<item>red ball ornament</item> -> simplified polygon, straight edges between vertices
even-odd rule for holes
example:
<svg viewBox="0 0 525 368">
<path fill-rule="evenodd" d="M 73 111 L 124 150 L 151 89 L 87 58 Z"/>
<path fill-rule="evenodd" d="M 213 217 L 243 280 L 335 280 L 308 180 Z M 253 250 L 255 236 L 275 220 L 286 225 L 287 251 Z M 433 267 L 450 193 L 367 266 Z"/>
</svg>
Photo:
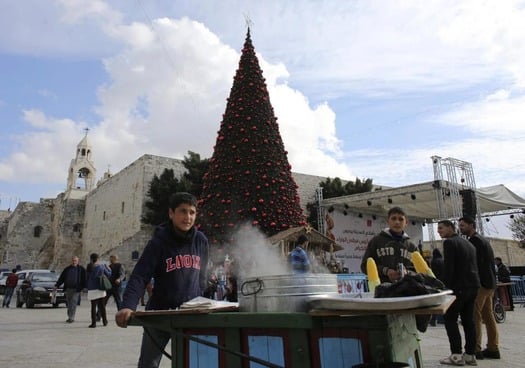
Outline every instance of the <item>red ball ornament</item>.
<svg viewBox="0 0 525 368">
<path fill-rule="evenodd" d="M 264 202 L 264 198 L 263 200 L 262 198 L 257 201 L 261 204 L 265 203 Z"/>
<path fill-rule="evenodd" d="M 276 223 L 275 222 L 271 222 L 270 225 L 271 227 L 275 227 L 276 225 Z"/>
<path fill-rule="evenodd" d="M 256 212 L 257 210 L 257 208 L 256 207 L 252 207 L 251 210 L 252 212 Z"/>
<path fill-rule="evenodd" d="M 259 222 L 256 220 L 255 219 L 252 223 L 253 227 L 254 226 L 258 225 Z"/>
</svg>

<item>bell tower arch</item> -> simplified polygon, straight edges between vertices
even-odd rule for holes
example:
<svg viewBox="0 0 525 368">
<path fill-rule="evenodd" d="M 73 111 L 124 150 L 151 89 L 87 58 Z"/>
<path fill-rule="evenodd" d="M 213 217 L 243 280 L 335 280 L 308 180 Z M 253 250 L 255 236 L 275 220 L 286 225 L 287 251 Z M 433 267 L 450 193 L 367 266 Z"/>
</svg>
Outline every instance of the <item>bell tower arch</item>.
<svg viewBox="0 0 525 368">
<path fill-rule="evenodd" d="M 88 137 L 89 128 L 85 128 L 86 133 L 84 137 L 77 145 L 75 158 L 71 160 L 68 175 L 66 194 L 67 198 L 81 199 L 95 187 L 96 169 L 92 160 L 92 148 L 89 142 Z"/>
</svg>

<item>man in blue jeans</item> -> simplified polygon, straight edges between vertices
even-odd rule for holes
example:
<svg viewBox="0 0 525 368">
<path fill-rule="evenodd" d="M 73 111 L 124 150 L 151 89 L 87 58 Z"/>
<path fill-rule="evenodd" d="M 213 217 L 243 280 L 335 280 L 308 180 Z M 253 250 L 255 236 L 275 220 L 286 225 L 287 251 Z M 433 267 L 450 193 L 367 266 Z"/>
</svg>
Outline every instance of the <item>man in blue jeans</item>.
<svg viewBox="0 0 525 368">
<path fill-rule="evenodd" d="M 6 286 L 4 298 L 2 306 L 8 308 L 9 308 L 11 299 L 15 289 L 18 283 L 18 276 L 16 275 L 17 269 L 15 268 L 16 269 L 12 269 L 12 273 L 9 274 L 6 279 Z"/>
</svg>

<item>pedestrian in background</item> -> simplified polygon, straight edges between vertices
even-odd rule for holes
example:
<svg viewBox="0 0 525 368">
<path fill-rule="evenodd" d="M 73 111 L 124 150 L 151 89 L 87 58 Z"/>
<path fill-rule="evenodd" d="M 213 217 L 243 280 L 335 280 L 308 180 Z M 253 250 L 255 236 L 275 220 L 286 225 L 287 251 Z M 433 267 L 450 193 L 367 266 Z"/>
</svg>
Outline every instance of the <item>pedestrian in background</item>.
<svg viewBox="0 0 525 368">
<path fill-rule="evenodd" d="M 309 240 L 307 236 L 302 233 L 298 238 L 297 243 L 294 249 L 290 252 L 289 256 L 289 260 L 293 273 L 297 274 L 300 273 L 307 273 L 310 269 L 311 265 L 306 249 L 309 243 Z"/>
<path fill-rule="evenodd" d="M 116 305 L 118 311 L 121 307 L 121 296 L 120 291 L 122 282 L 125 278 L 125 270 L 123 265 L 120 262 L 119 264 L 117 255 L 111 255 L 109 268 L 111 269 L 111 275 L 110 280 L 112 284 L 112 288 L 105 294 L 107 294 L 105 298 L 104 302 L 105 306 L 112 295 L 113 295 Z"/>
<path fill-rule="evenodd" d="M 495 264 L 497 268 L 497 281 L 503 283 L 511 283 L 511 276 L 510 278 L 511 273 L 509 267 L 503 263 L 501 258 L 499 257 L 495 257 Z M 509 300 L 510 310 L 512 311 L 514 310 L 514 306 L 511 285 L 506 285 L 507 292 Z"/>
<path fill-rule="evenodd" d="M 68 318 L 65 322 L 69 323 L 74 323 L 77 305 L 79 305 L 82 291 L 85 287 L 86 283 L 86 270 L 79 263 L 79 259 L 77 256 L 73 256 L 71 260 L 71 264 L 62 271 L 56 283 L 55 284 L 53 292 L 63 284 L 64 286 L 64 292 L 66 297 L 67 311 Z"/>
<path fill-rule="evenodd" d="M 3 303 L 2 306 L 6 308 L 10 308 L 10 302 L 15 289 L 18 283 L 17 269 L 15 267 L 7 277 L 6 280 L 6 286 Z"/>
<path fill-rule="evenodd" d="M 99 255 L 95 253 L 90 255 L 90 264 L 88 265 L 87 276 L 88 299 L 91 303 L 91 324 L 87 327 L 95 329 L 97 320 L 97 308 L 100 313 L 104 327 L 108 324 L 104 300 L 107 292 L 99 289 L 100 283 L 100 277 L 104 274 L 109 277 L 111 276 L 111 269 L 104 264 L 99 264 Z"/>
<path fill-rule="evenodd" d="M 499 342 L 499 333 L 493 311 L 493 300 L 496 287 L 496 269 L 493 250 L 488 240 L 476 232 L 476 224 L 473 218 L 466 216 L 459 219 L 459 227 L 462 234 L 467 236 L 469 241 L 473 244 L 476 249 L 478 272 L 481 285 L 475 301 L 474 319 L 476 328 L 476 359 L 482 359 L 486 358 L 493 359 L 500 359 Z M 482 323 L 485 327 L 487 336 L 487 345 L 486 349 L 482 350 Z"/>
<path fill-rule="evenodd" d="M 430 266 L 432 271 L 437 279 L 443 282 L 443 278 L 444 262 L 443 256 L 441 252 L 438 248 L 434 248 L 432 252 L 432 257 L 430 262 Z M 435 326 L 439 323 L 444 323 L 442 315 L 433 314 L 430 323 L 431 326 Z"/>
<path fill-rule="evenodd" d="M 471 365 L 477 365 L 476 356 L 476 332 L 474 318 L 475 301 L 480 285 L 475 247 L 467 240 L 459 236 L 456 232 L 454 224 L 448 220 L 443 220 L 438 222 L 437 232 L 444 241 L 443 245 L 444 255 L 444 266 L 443 283 L 452 290 L 456 298 L 445 313 L 444 317 L 446 330 L 450 346 L 451 353 L 449 357 L 440 360 L 441 364 L 461 366 L 466 364 Z M 461 323 L 463 327 L 465 338 L 465 351 L 462 355 L 462 341 L 458 325 L 458 316 L 461 316 Z"/>
</svg>

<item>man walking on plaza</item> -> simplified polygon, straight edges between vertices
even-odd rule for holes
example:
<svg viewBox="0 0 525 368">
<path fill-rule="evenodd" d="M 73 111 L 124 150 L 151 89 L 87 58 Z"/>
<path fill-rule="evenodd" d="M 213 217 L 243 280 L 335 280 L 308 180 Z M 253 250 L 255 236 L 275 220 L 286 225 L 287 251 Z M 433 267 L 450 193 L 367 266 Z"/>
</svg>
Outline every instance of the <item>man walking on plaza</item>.
<svg viewBox="0 0 525 368">
<path fill-rule="evenodd" d="M 7 277 L 6 280 L 6 286 L 4 298 L 2 306 L 8 308 L 10 307 L 10 302 L 15 289 L 18 283 L 17 269 L 15 267 Z"/>
<path fill-rule="evenodd" d="M 475 301 L 474 319 L 476 328 L 476 359 L 482 359 L 486 358 L 493 359 L 500 359 L 499 344 L 499 335 L 496 321 L 493 312 L 493 299 L 496 288 L 496 272 L 493 249 L 487 239 L 486 239 L 476 232 L 476 224 L 474 219 L 470 217 L 464 217 L 459 220 L 459 227 L 462 234 L 467 236 L 470 242 L 475 246 L 476 250 L 478 270 L 481 286 Z M 487 335 L 487 348 L 482 351 L 482 323 L 485 324 Z"/>
<path fill-rule="evenodd" d="M 79 265 L 79 259 L 77 256 L 73 256 L 71 260 L 71 264 L 64 269 L 60 275 L 55 285 L 55 291 L 60 285 L 64 284 L 64 290 L 66 298 L 68 319 L 65 321 L 68 323 L 73 323 L 75 319 L 76 309 L 80 299 L 82 290 L 85 288 L 86 282 L 86 272 L 83 266 Z"/>
<path fill-rule="evenodd" d="M 444 257 L 444 264 L 443 283 L 452 290 L 456 298 L 444 315 L 445 326 L 450 345 L 451 355 L 441 360 L 441 364 L 461 366 L 466 364 L 471 365 L 477 365 L 475 353 L 476 349 L 476 333 L 474 321 L 474 306 L 480 284 L 476 256 L 476 249 L 471 243 L 457 234 L 455 230 L 455 225 L 449 220 L 438 221 L 438 232 L 442 239 L 445 239 L 443 243 Z M 465 353 L 462 355 L 462 343 L 458 325 L 458 316 L 460 316 L 465 336 Z"/>
<path fill-rule="evenodd" d="M 125 272 L 124 268 L 122 264 L 118 262 L 118 257 L 115 255 L 110 255 L 110 263 L 109 267 L 112 272 L 110 278 L 112 285 L 112 289 L 108 290 L 104 302 L 106 305 L 111 296 L 113 296 L 116 304 L 117 310 L 119 310 L 121 306 L 121 296 L 120 291 L 122 282 L 125 278 Z"/>
</svg>

